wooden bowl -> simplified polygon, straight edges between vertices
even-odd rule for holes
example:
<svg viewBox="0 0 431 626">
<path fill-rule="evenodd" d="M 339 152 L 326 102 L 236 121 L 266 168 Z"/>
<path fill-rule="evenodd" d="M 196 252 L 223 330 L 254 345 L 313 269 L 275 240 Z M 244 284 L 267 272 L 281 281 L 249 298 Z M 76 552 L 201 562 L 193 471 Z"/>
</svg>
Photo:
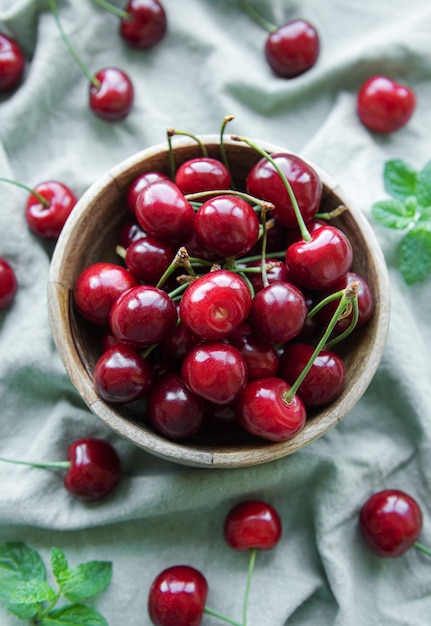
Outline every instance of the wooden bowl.
<svg viewBox="0 0 431 626">
<path fill-rule="evenodd" d="M 179 443 L 164 438 L 139 420 L 134 406 L 108 404 L 97 395 L 92 380 L 94 366 L 100 354 L 100 343 L 92 325 L 84 320 L 76 313 L 72 300 L 72 292 L 77 276 L 89 264 L 102 260 L 118 260 L 115 249 L 120 228 L 131 217 L 125 201 L 128 185 L 146 169 L 170 173 L 167 142 L 137 153 L 113 168 L 87 190 L 77 204 L 58 239 L 51 263 L 48 288 L 49 313 L 54 340 L 65 367 L 74 385 L 91 411 L 116 433 L 150 453 L 181 464 L 210 468 L 237 468 L 261 464 L 289 455 L 314 441 L 340 422 L 363 395 L 375 373 L 383 351 L 389 320 L 389 289 L 387 272 L 383 256 L 369 223 L 347 197 L 336 182 L 316 165 L 311 163 L 320 176 L 324 187 L 321 211 L 328 211 L 345 204 L 349 209 L 333 222 L 349 236 L 354 252 L 354 270 L 367 280 L 375 296 L 375 311 L 372 320 L 352 334 L 343 347 L 347 373 L 344 391 L 332 404 L 310 413 L 305 426 L 301 432 L 288 441 L 274 443 L 258 439 L 246 433 L 235 439 L 196 439 Z M 250 168 L 262 157 L 246 144 L 225 138 L 225 144 L 230 167 L 238 187 L 243 183 Z M 178 137 L 173 140 L 176 165 L 202 154 L 199 145 L 188 137 Z M 220 157 L 219 136 L 206 135 L 199 138 L 207 147 L 209 156 Z M 284 148 L 259 141 L 259 145 L 270 153 L 287 152 Z"/>
</svg>

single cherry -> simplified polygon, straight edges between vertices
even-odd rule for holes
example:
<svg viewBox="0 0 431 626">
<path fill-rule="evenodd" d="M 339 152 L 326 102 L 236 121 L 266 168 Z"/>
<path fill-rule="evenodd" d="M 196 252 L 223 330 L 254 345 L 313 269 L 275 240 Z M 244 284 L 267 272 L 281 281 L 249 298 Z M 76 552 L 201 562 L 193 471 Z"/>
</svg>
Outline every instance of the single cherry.
<svg viewBox="0 0 431 626">
<path fill-rule="evenodd" d="M 416 106 L 416 99 L 414 91 L 410 88 L 382 75 L 376 75 L 366 80 L 362 85 L 357 96 L 357 113 L 361 122 L 370 130 L 379 133 L 391 133 L 405 126 L 412 116 Z"/>
<path fill-rule="evenodd" d="M 0 310 L 3 310 L 9 307 L 12 303 L 15 297 L 17 291 L 18 285 L 15 272 L 12 266 L 5 259 L 0 257 Z"/>
<path fill-rule="evenodd" d="M 127 15 L 120 20 L 120 34 L 125 41 L 132 46 L 139 49 L 148 49 L 159 43 L 163 38 L 167 30 L 167 17 L 163 5 L 157 0 L 129 0 L 124 9 Z"/>
<path fill-rule="evenodd" d="M 323 299 L 338 291 L 346 288 L 348 284 L 354 281 L 358 284 L 357 302 L 358 304 L 358 317 L 355 328 L 360 328 L 370 320 L 375 310 L 375 299 L 368 283 L 365 278 L 354 272 L 350 271 L 341 278 L 329 289 L 319 293 L 319 299 Z M 338 300 L 332 300 L 319 311 L 318 316 L 323 324 L 327 324 L 331 318 L 338 304 Z M 348 314 L 343 316 L 337 323 L 334 329 L 339 333 L 347 329 L 352 320 L 353 314 L 353 309 Z"/>
<path fill-rule="evenodd" d="M 28 198 L 25 210 L 26 221 L 31 231 L 42 238 L 53 239 L 57 239 L 77 201 L 75 194 L 69 187 L 59 181 L 50 181 L 42 182 L 35 186 Z"/>
<path fill-rule="evenodd" d="M 362 506 L 359 517 L 360 529 L 365 543 L 376 554 L 383 557 L 395 558 L 401 556 L 415 544 L 421 532 L 423 522 L 421 509 L 416 500 L 406 493 L 397 489 L 386 489 L 372 495 Z"/>
<path fill-rule="evenodd" d="M 92 110 L 97 116 L 107 121 L 114 122 L 124 120 L 129 114 L 133 106 L 134 100 L 134 87 L 128 75 L 122 70 L 118 68 L 110 67 L 101 70 L 96 73 L 93 80 L 90 84 L 89 91 L 89 103 Z"/>
<path fill-rule="evenodd" d="M 149 183 L 154 182 L 170 180 L 168 176 L 160 172 L 151 170 L 143 173 L 136 177 L 129 186 L 127 192 L 127 196 L 126 198 L 128 207 L 133 215 L 136 213 L 136 207 L 137 197 L 139 194 Z"/>
<path fill-rule="evenodd" d="M 282 532 L 282 525 L 280 517 L 274 507 L 267 503 L 257 500 L 246 500 L 234 506 L 228 513 L 225 519 L 224 528 L 224 536 L 226 541 L 231 548 L 238 551 L 242 551 L 250 549 L 269 550 L 275 547 L 280 540 Z"/>
<path fill-rule="evenodd" d="M 310 70 L 315 64 L 318 59 L 320 51 L 320 39 L 316 28 L 308 21 L 301 19 L 297 19 L 291 21 L 272 31 L 268 36 L 265 46 L 265 56 L 268 63 L 275 74 L 283 78 L 294 78 Z"/>
<path fill-rule="evenodd" d="M 4 92 L 14 90 L 21 82 L 25 68 L 25 56 L 20 46 L 16 40 L 5 34 L 0 32 L 0 92 Z"/>
<path fill-rule="evenodd" d="M 177 169 L 175 176 L 175 183 L 184 194 L 191 194 L 215 190 L 227 190 L 230 188 L 231 180 L 230 174 L 225 165 L 220 161 L 216 159 L 203 156 L 188 160 L 180 165 Z"/>
<path fill-rule="evenodd" d="M 204 576 L 196 569 L 187 565 L 176 565 L 163 570 L 154 580 L 149 591 L 148 604 L 148 613 L 154 626 L 200 626 L 205 607 L 208 591 L 208 584 Z"/>
<path fill-rule="evenodd" d="M 125 222 L 121 228 L 118 237 L 118 243 L 121 248 L 127 249 L 132 242 L 145 237 L 148 236 L 145 232 L 137 222 L 136 220 L 132 219 Z"/>
<path fill-rule="evenodd" d="M 278 370 L 279 360 L 277 352 L 272 344 L 257 337 L 253 331 L 249 322 L 242 325 L 228 337 L 229 343 L 238 349 L 245 361 L 247 366 L 248 380 L 252 380 L 269 376 L 275 376 Z"/>
<path fill-rule="evenodd" d="M 156 285 L 159 280 L 172 261 L 175 255 L 174 249 L 166 241 L 149 236 L 136 240 L 130 244 L 125 253 L 125 263 L 129 270 L 140 280 L 148 284 Z"/>
</svg>

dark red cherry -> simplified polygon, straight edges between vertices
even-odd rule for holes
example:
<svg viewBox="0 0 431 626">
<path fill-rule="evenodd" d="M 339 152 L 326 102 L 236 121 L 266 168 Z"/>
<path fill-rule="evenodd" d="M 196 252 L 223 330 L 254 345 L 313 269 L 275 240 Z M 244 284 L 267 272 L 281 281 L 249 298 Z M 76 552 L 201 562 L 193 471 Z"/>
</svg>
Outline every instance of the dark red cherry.
<svg viewBox="0 0 431 626">
<path fill-rule="evenodd" d="M 120 69 L 116 68 L 105 68 L 95 74 L 95 80 L 99 83 L 97 86 L 91 83 L 89 91 L 89 103 L 92 110 L 97 116 L 107 121 L 113 122 L 120 121 L 126 118 L 130 112 L 132 108 L 134 100 L 134 90 L 133 85 L 128 75 Z"/>
<path fill-rule="evenodd" d="M 200 240 L 204 245 L 223 257 L 235 257 L 242 256 L 251 249 L 256 242 L 259 234 L 259 219 L 250 204 L 240 197 L 229 195 L 220 195 L 205 202 L 196 213 L 194 224 L 194 228 Z"/>
<path fill-rule="evenodd" d="M 266 265 L 271 264 L 270 269 L 267 269 L 266 276 L 269 284 L 276 282 L 289 282 L 289 274 L 285 263 L 275 259 L 266 258 Z M 252 285 L 255 292 L 256 293 L 260 291 L 264 288 L 262 273 L 248 273 L 247 275 Z M 258 260 L 247 264 L 250 267 L 260 267 L 262 261 Z"/>
<path fill-rule="evenodd" d="M 118 342 L 101 355 L 96 364 L 93 375 L 94 384 L 98 395 L 108 402 L 117 403 L 126 403 L 131 402 L 146 395 L 149 390 L 154 378 L 153 371 L 148 361 L 141 356 L 134 347 Z"/>
<path fill-rule="evenodd" d="M 298 286 L 307 289 L 316 289 L 321 290 L 331 287 L 350 270 L 353 259 L 353 252 L 351 244 L 347 236 L 338 228 L 329 225 L 319 228 L 312 232 L 308 241 L 303 240 L 290 245 L 286 252 L 286 264 L 292 280 Z"/>
<path fill-rule="evenodd" d="M 296 19 L 278 28 L 269 34 L 265 46 L 265 55 L 268 63 L 274 73 L 283 78 L 293 78 L 300 75 L 309 70 L 314 66 L 319 56 L 320 50 L 320 39 L 317 31 L 313 25 L 307 21 L 302 19 Z"/>
<path fill-rule="evenodd" d="M 107 326 L 109 323 L 109 318 L 111 307 L 120 294 L 134 286 L 139 285 L 136 277 L 123 267 L 109 262 L 97 262 L 90 265 L 82 270 L 76 279 L 73 291 L 73 297 L 75 305 L 80 314 L 93 323 Z"/>
<path fill-rule="evenodd" d="M 271 156 L 289 182 L 305 222 L 311 220 L 319 209 L 322 193 L 322 183 L 316 171 L 307 163 L 297 155 L 279 153 Z M 272 212 L 277 221 L 288 227 L 296 227 L 298 223 L 294 211 L 288 192 L 281 178 L 271 162 L 263 157 L 250 171 L 246 180 L 247 191 L 252 195 L 272 203 L 275 207 Z"/>
<path fill-rule="evenodd" d="M 227 404 L 233 401 L 245 385 L 247 378 L 247 368 L 244 359 L 236 348 L 224 342 L 204 342 L 195 346 L 184 358 L 181 369 L 181 376 L 188 388 L 196 394 L 215 404 Z"/>
<path fill-rule="evenodd" d="M 171 298 L 164 292 L 156 287 L 145 285 L 138 285 L 121 294 L 113 304 L 110 314 L 110 324 L 113 334 L 121 341 L 143 347 L 157 343 L 169 332 L 174 328 L 177 322 L 177 313 L 175 305 Z"/>
<path fill-rule="evenodd" d="M 148 171 L 141 174 L 133 180 L 128 189 L 127 196 L 127 203 L 129 209 L 134 215 L 136 211 L 136 207 L 137 197 L 139 194 L 149 183 L 154 182 L 170 180 L 168 176 L 160 172 L 156 171 Z"/>
<path fill-rule="evenodd" d="M 173 440 L 183 440 L 197 434 L 202 428 L 206 411 L 206 403 L 202 398 L 196 395 L 188 389 L 177 373 L 169 372 L 158 377 L 155 381 L 148 395 L 146 411 L 150 423 L 157 432 Z"/>
<path fill-rule="evenodd" d="M 149 284 L 156 284 L 170 264 L 173 260 L 175 255 L 174 249 L 165 241 L 148 236 L 137 240 L 131 243 L 127 249 L 125 257 L 125 263 L 129 270 L 138 278 L 142 281 Z"/>
<path fill-rule="evenodd" d="M 142 189 L 137 198 L 135 215 L 138 222 L 148 234 L 158 238 L 169 240 L 173 239 L 177 240 L 186 235 L 191 230 L 194 219 L 194 211 L 191 205 L 176 185 L 172 181 L 156 181 L 147 185 Z"/>
<path fill-rule="evenodd" d="M 323 406 L 335 400 L 341 393 L 344 387 L 346 368 L 340 356 L 328 350 L 322 350 L 314 361 L 310 370 L 299 387 L 297 393 L 306 406 Z M 278 376 L 285 380 L 291 385 L 296 381 L 314 352 L 314 346 L 303 343 L 288 344 L 284 349 L 283 354 L 280 360 L 280 365 Z"/>
<path fill-rule="evenodd" d="M 14 300 L 18 285 L 15 272 L 13 268 L 4 258 L 0 258 L 0 310 L 3 310 L 10 306 Z"/>
<path fill-rule="evenodd" d="M 303 429 L 306 419 L 306 411 L 302 400 L 295 394 L 291 400 L 286 399 L 290 386 L 283 380 L 277 377 L 268 377 L 249 382 L 237 400 L 237 418 L 240 425 L 248 432 L 260 438 L 271 441 L 285 441 L 290 439 Z"/>
<path fill-rule="evenodd" d="M 235 550 L 240 551 L 251 549 L 269 550 L 275 547 L 280 540 L 282 532 L 282 525 L 280 517 L 274 507 L 267 503 L 257 500 L 247 500 L 235 505 L 228 513 L 225 519 L 223 532 L 225 539 L 229 546 Z"/>
<path fill-rule="evenodd" d="M 230 174 L 225 165 L 220 161 L 216 159 L 207 157 L 200 157 L 188 160 L 180 165 L 177 169 L 175 177 L 175 182 L 180 189 L 185 194 L 191 194 L 214 190 L 226 190 L 230 188 L 231 179 Z"/>
<path fill-rule="evenodd" d="M 401 556 L 415 544 L 421 532 L 423 522 L 422 513 L 419 505 L 413 498 L 403 491 L 395 489 L 386 489 L 372 495 L 364 504 L 361 509 L 359 519 L 361 533 L 365 543 L 373 552 L 382 557 L 395 558 Z"/>
<path fill-rule="evenodd" d="M 159 347 L 161 354 L 166 360 L 172 363 L 177 364 L 181 362 L 189 350 L 195 346 L 200 340 L 200 338 L 190 331 L 183 323 L 179 323 L 176 327 L 165 336 L 160 342 Z"/>
<path fill-rule="evenodd" d="M 20 46 L 13 38 L 2 33 L 0 33 L 0 91 L 5 92 L 15 89 L 21 82 L 25 68 L 25 56 Z"/>
<path fill-rule="evenodd" d="M 128 14 L 128 18 L 121 19 L 120 26 L 120 34 L 127 43 L 139 49 L 148 49 L 160 42 L 165 35 L 167 28 L 167 18 L 166 13 L 161 3 L 157 0 L 129 0 L 125 6 L 125 10 Z"/>
<path fill-rule="evenodd" d="M 83 438 L 72 443 L 68 448 L 67 455 L 70 465 L 64 479 L 65 488 L 73 495 L 79 499 L 88 501 L 102 498 L 112 491 L 119 481 L 121 470 L 120 460 L 114 448 L 108 442 L 94 438 Z"/>
<path fill-rule="evenodd" d="M 385 76 L 377 75 L 366 80 L 362 85 L 357 96 L 357 113 L 361 122 L 370 130 L 379 133 L 391 133 L 405 126 L 412 116 L 416 106 L 416 97 L 412 89 Z"/>
<path fill-rule="evenodd" d="M 148 613 L 154 626 L 200 626 L 206 602 L 208 591 L 208 584 L 204 576 L 195 568 L 185 565 L 178 565 L 167 568 L 156 577 L 151 586 L 148 599 Z"/>
<path fill-rule="evenodd" d="M 46 201 L 44 205 L 36 195 L 30 194 L 27 202 L 25 211 L 27 224 L 32 231 L 39 236 L 48 239 L 57 239 L 66 221 L 77 201 L 75 194 L 63 183 L 55 181 L 47 181 L 37 185 L 33 190 Z"/>
<path fill-rule="evenodd" d="M 126 222 L 121 228 L 119 232 L 118 239 L 118 243 L 122 248 L 127 249 L 132 242 L 143 238 L 147 236 L 145 232 L 136 221 L 132 219 L 132 220 Z"/>
<path fill-rule="evenodd" d="M 255 336 L 249 323 L 243 325 L 228 337 L 229 343 L 238 349 L 245 361 L 247 366 L 248 380 L 252 380 L 269 376 L 275 376 L 278 370 L 279 361 L 277 352 L 271 344 Z"/>
<path fill-rule="evenodd" d="M 358 320 L 355 327 L 359 328 L 369 321 L 373 314 L 375 307 L 375 301 L 374 296 L 367 281 L 361 276 L 354 272 L 348 272 L 328 290 L 320 293 L 320 300 L 338 291 L 345 289 L 350 283 L 355 282 L 358 284 L 358 292 L 357 296 L 358 308 Z M 324 325 L 328 324 L 334 314 L 340 300 L 333 300 L 321 309 L 318 314 L 319 318 Z M 339 333 L 347 329 L 352 320 L 353 311 L 352 311 L 336 323 L 335 330 Z"/>
</svg>

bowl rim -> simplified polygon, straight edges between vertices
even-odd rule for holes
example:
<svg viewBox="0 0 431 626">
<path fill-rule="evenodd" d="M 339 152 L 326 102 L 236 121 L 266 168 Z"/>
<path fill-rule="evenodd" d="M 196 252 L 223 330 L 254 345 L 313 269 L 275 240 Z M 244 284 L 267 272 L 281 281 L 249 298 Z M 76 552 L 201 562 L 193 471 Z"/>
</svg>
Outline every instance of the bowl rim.
<svg viewBox="0 0 431 626">
<path fill-rule="evenodd" d="M 375 374 L 383 352 L 389 325 L 390 302 L 388 273 L 383 253 L 372 228 L 366 217 L 331 175 L 312 161 L 279 145 L 257 139 L 251 139 L 267 152 L 274 154 L 280 152 L 297 155 L 316 170 L 326 188 L 336 194 L 348 208 L 351 215 L 370 244 L 369 250 L 375 269 L 376 290 L 379 296 L 376 302 L 373 343 L 373 349 L 358 365 L 361 374 L 355 384 L 356 397 L 344 392 L 334 403 L 328 405 L 325 417 L 311 424 L 307 421 L 303 429 L 291 440 L 280 442 L 258 442 L 246 449 L 233 445 L 209 446 L 171 441 L 156 433 L 131 423 L 120 415 L 116 406 L 105 403 L 95 392 L 91 377 L 83 366 L 76 342 L 69 342 L 62 339 L 71 333 L 70 305 L 71 293 L 67 278 L 67 259 L 73 245 L 73 235 L 84 224 L 87 206 L 101 196 L 107 184 L 115 186 L 119 194 L 119 179 L 138 164 L 168 150 L 167 141 L 136 152 L 113 167 L 100 177 L 82 194 L 69 217 L 56 243 L 51 260 L 48 281 L 48 310 L 53 339 L 67 373 L 75 387 L 90 410 L 107 426 L 118 435 L 155 456 L 183 465 L 211 468 L 239 468 L 266 463 L 285 457 L 311 443 L 342 421 L 365 392 Z M 206 146 L 220 146 L 220 136 L 212 134 L 195 135 Z M 196 141 L 187 136 L 175 138 L 173 149 L 197 146 Z M 241 145 L 248 150 L 253 150 L 248 145 L 225 137 L 224 145 Z M 80 372 L 76 367 L 76 361 L 82 364 Z"/>
</svg>

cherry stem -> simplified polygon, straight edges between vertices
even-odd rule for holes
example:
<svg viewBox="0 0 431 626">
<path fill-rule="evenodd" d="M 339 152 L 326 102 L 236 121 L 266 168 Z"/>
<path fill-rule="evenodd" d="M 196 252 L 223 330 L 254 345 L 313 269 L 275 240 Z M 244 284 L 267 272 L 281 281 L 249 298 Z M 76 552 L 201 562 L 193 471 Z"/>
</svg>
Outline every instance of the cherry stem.
<svg viewBox="0 0 431 626">
<path fill-rule="evenodd" d="M 198 137 L 194 134 L 189 132 L 177 130 L 172 128 L 167 130 L 168 136 L 170 136 L 171 137 L 175 135 L 180 135 L 189 137 L 196 141 L 200 147 L 202 152 L 203 157 L 207 157 L 208 153 L 206 147 Z"/>
<path fill-rule="evenodd" d="M 420 543 L 420 542 L 417 541 L 412 545 L 420 551 L 427 555 L 431 557 L 431 550 L 427 547 Z"/>
<path fill-rule="evenodd" d="M 339 216 L 349 209 L 344 205 L 341 205 L 336 208 L 328 212 L 318 213 L 315 214 L 315 219 L 331 220 Z"/>
<path fill-rule="evenodd" d="M 196 276 L 196 275 L 191 265 L 189 256 L 185 247 L 183 245 L 178 251 L 175 256 L 173 260 L 162 275 L 156 285 L 156 288 L 161 288 L 166 281 L 173 272 L 180 266 L 184 267 L 191 276 Z"/>
<path fill-rule="evenodd" d="M 231 185 L 233 189 L 235 189 L 235 185 L 232 178 L 232 174 L 230 169 L 225 147 L 224 140 L 224 135 L 227 124 L 234 119 L 234 115 L 228 115 L 223 118 L 221 127 L 220 132 L 220 152 L 222 161 L 229 173 L 231 177 Z"/>
<path fill-rule="evenodd" d="M 269 282 L 267 272 L 266 256 L 267 238 L 267 231 L 268 233 L 266 218 L 266 213 L 268 212 L 264 208 L 261 213 L 261 219 L 263 231 L 262 238 L 261 259 L 261 263 L 260 267 L 262 276 L 263 287 L 265 288 L 269 286 Z"/>
<path fill-rule="evenodd" d="M 240 5 L 249 16 L 257 23 L 270 33 L 278 29 L 276 26 L 267 20 L 247 2 L 244 0 L 240 0 Z"/>
<path fill-rule="evenodd" d="M 249 139 L 241 136 L 231 135 L 231 139 L 235 141 L 240 141 L 244 142 L 259 153 L 271 163 L 283 182 L 290 198 L 295 215 L 301 234 L 303 241 L 311 241 L 311 236 L 307 228 L 292 188 L 289 182 L 279 166 L 270 154 Z"/>
<path fill-rule="evenodd" d="M 71 465 L 69 461 L 60 462 L 31 462 L 16 460 L 0 457 L 0 461 L 1 461 L 13 464 L 22 465 L 39 468 L 50 468 L 69 469 Z"/>
<path fill-rule="evenodd" d="M 92 85 L 97 89 L 101 88 L 100 87 L 100 81 L 89 70 L 81 60 L 73 47 L 70 42 L 62 26 L 61 22 L 59 18 L 56 4 L 56 0 L 50 0 L 50 5 L 51 9 L 62 39 L 69 53 L 81 71 L 87 78 Z"/>
<path fill-rule="evenodd" d="M 106 0 L 93 0 L 94 2 L 103 8 L 114 14 L 120 18 L 126 20 L 130 19 L 130 14 L 123 10 L 115 6 Z"/>
<path fill-rule="evenodd" d="M 0 177 L 0 181 L 12 184 L 21 188 L 25 190 L 35 197 L 36 197 L 43 207 L 48 208 L 50 204 L 50 202 L 40 194 L 24 184 L 14 180 Z"/>
<path fill-rule="evenodd" d="M 310 370 L 315 360 L 325 345 L 342 313 L 346 307 L 353 299 L 357 294 L 359 286 L 357 282 L 353 282 L 348 284 L 345 289 L 338 305 L 325 331 L 304 368 L 301 373 L 292 385 L 287 393 L 282 398 L 288 403 L 292 402 L 293 398 L 304 379 Z"/>
<path fill-rule="evenodd" d="M 217 195 L 222 195 L 226 194 L 240 197 L 244 199 L 251 204 L 256 205 L 261 209 L 272 210 L 274 209 L 274 205 L 266 201 L 257 198 L 245 192 L 237 191 L 230 189 L 222 189 L 218 190 L 208 190 L 185 195 L 185 198 L 190 202 L 197 199 L 202 198 L 209 197 Z"/>
<path fill-rule="evenodd" d="M 209 615 L 234 626 L 243 626 L 243 625 L 226 616 L 225 616 L 218 612 L 208 607 L 205 607 L 203 612 Z"/>
<path fill-rule="evenodd" d="M 246 626 L 247 622 L 247 612 L 248 602 L 251 584 L 252 577 L 254 572 L 257 554 L 257 548 L 250 548 L 250 554 L 248 572 L 245 591 L 244 595 L 243 608 L 243 626 Z"/>
<path fill-rule="evenodd" d="M 246 257 L 242 257 L 241 260 L 242 263 L 246 263 L 260 260 L 261 259 L 261 255 L 254 255 L 252 256 Z M 286 254 L 285 250 L 281 251 L 275 252 L 271 252 L 271 258 L 277 259 L 278 258 L 284 259 L 284 258 Z"/>
<path fill-rule="evenodd" d="M 353 311 L 352 319 L 349 325 L 343 332 L 336 336 L 325 344 L 324 349 L 326 350 L 331 348 L 338 343 L 342 341 L 353 332 L 357 324 L 359 316 L 358 298 L 356 296 L 352 299 L 351 304 Z"/>
<path fill-rule="evenodd" d="M 176 170 L 176 166 L 174 153 L 172 143 L 172 138 L 171 129 L 167 129 L 167 136 L 169 155 L 169 163 L 171 174 L 171 179 L 174 180 L 175 178 Z"/>
<path fill-rule="evenodd" d="M 343 295 L 345 290 L 343 289 L 329 295 L 323 299 L 310 310 L 307 315 L 307 321 L 313 317 L 323 308 L 328 304 L 336 299 L 340 299 Z"/>
</svg>

